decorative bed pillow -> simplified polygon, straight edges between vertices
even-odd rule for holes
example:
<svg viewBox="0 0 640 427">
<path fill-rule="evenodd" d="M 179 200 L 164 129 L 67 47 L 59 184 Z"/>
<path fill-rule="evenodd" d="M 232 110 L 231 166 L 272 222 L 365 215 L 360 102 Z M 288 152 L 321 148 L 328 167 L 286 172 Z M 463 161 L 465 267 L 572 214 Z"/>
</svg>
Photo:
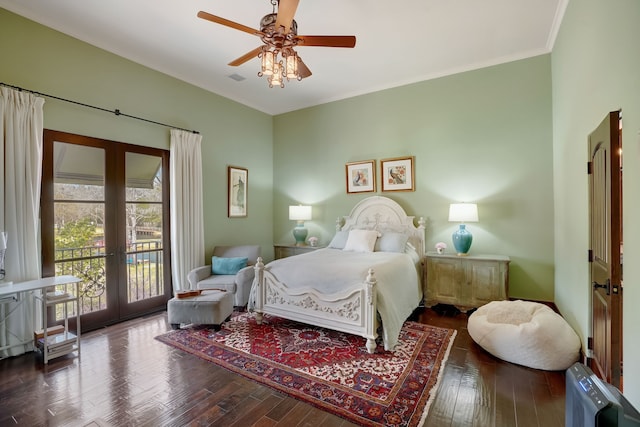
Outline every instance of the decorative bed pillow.
<svg viewBox="0 0 640 427">
<path fill-rule="evenodd" d="M 394 232 L 384 232 L 377 240 L 375 244 L 374 251 L 392 252 L 403 253 L 405 252 L 406 245 L 409 237 L 406 234 Z"/>
<path fill-rule="evenodd" d="M 347 251 L 362 252 L 373 252 L 374 247 L 377 239 L 379 235 L 379 232 L 374 230 L 365 230 L 358 229 L 354 230 L 350 230 L 348 236 L 347 241 L 343 250 Z"/>
<path fill-rule="evenodd" d="M 238 273 L 241 269 L 247 266 L 248 258 L 246 257 L 242 257 L 228 258 L 213 256 L 212 259 L 212 273 L 216 275 L 234 275 Z"/>
<path fill-rule="evenodd" d="M 333 238 L 329 244 L 328 246 L 329 248 L 342 249 L 344 248 L 348 238 L 349 232 L 347 231 L 337 231 Z"/>
</svg>

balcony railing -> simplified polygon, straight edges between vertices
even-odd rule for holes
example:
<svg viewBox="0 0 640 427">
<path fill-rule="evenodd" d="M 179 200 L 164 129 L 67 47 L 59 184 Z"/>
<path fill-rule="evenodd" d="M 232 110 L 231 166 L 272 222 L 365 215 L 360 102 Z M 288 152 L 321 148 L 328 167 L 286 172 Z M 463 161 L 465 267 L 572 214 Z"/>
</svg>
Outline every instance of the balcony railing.
<svg viewBox="0 0 640 427">
<path fill-rule="evenodd" d="M 107 281 L 106 260 L 108 256 L 103 246 L 92 246 L 88 247 L 55 249 L 56 275 L 70 274 L 82 279 L 81 288 L 83 299 L 81 310 L 83 314 L 99 311 L 107 308 L 107 293 L 116 291 L 116 280 L 110 279 L 114 283 L 113 287 L 107 287 Z M 163 256 L 162 243 L 159 239 L 129 244 L 126 251 L 126 260 L 125 265 L 127 285 L 127 301 L 130 303 L 162 295 L 164 294 Z M 112 276 L 118 276 L 115 271 Z"/>
</svg>

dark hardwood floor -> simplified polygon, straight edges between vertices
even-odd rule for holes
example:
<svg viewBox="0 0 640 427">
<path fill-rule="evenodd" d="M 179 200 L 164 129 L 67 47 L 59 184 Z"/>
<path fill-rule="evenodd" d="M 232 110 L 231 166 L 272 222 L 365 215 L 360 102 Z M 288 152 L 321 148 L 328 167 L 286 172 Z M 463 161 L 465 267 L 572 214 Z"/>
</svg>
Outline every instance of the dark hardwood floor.
<svg viewBox="0 0 640 427">
<path fill-rule="evenodd" d="M 285 426 L 342 427 L 354 425 L 349 422 L 250 381 L 207 362 L 158 342 L 154 337 L 169 330 L 165 312 L 129 321 L 82 335 L 82 358 L 66 357 L 51 361 L 47 367 L 42 364 L 42 359 L 36 352 L 0 361 L 0 426 L 22 425 L 27 426 L 183 426 L 187 425 L 220 426 Z M 466 330 L 467 314 L 439 312 L 428 309 L 418 315 L 418 321 L 439 326 L 455 328 L 458 332 L 435 399 L 431 406 L 425 426 L 525 427 L 529 426 L 552 427 L 564 425 L 564 372 L 548 372 L 530 369 L 503 362 L 487 354 L 471 340 Z"/>
</svg>

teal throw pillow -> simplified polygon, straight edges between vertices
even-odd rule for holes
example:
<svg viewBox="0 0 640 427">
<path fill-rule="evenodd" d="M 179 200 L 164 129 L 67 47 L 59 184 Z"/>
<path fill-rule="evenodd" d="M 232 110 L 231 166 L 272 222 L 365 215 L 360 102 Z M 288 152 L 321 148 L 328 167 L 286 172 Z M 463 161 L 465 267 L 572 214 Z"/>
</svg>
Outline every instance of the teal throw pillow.
<svg viewBox="0 0 640 427">
<path fill-rule="evenodd" d="M 214 256 L 212 258 L 212 273 L 216 275 L 235 275 L 238 271 L 247 266 L 248 258 L 246 257 L 226 258 Z"/>
</svg>

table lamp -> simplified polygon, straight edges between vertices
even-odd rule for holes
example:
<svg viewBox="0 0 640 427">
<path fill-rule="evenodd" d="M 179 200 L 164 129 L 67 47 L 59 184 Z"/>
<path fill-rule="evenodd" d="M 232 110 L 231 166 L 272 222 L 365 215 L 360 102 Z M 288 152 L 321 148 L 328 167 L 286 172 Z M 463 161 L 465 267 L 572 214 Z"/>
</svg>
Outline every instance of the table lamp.
<svg viewBox="0 0 640 427">
<path fill-rule="evenodd" d="M 304 246 L 308 231 L 304 226 L 304 221 L 311 220 L 312 216 L 312 206 L 298 205 L 296 206 L 289 206 L 289 219 L 297 221 L 297 225 L 293 230 L 293 234 L 296 242 L 296 246 Z"/>
<path fill-rule="evenodd" d="M 460 222 L 459 229 L 454 232 L 452 236 L 453 244 L 456 250 L 458 256 L 463 256 L 467 255 L 472 243 L 473 238 L 471 233 L 466 228 L 465 222 L 478 222 L 478 213 L 476 204 L 468 203 L 457 203 L 453 204 L 450 204 L 449 215 L 449 222 Z"/>
</svg>

